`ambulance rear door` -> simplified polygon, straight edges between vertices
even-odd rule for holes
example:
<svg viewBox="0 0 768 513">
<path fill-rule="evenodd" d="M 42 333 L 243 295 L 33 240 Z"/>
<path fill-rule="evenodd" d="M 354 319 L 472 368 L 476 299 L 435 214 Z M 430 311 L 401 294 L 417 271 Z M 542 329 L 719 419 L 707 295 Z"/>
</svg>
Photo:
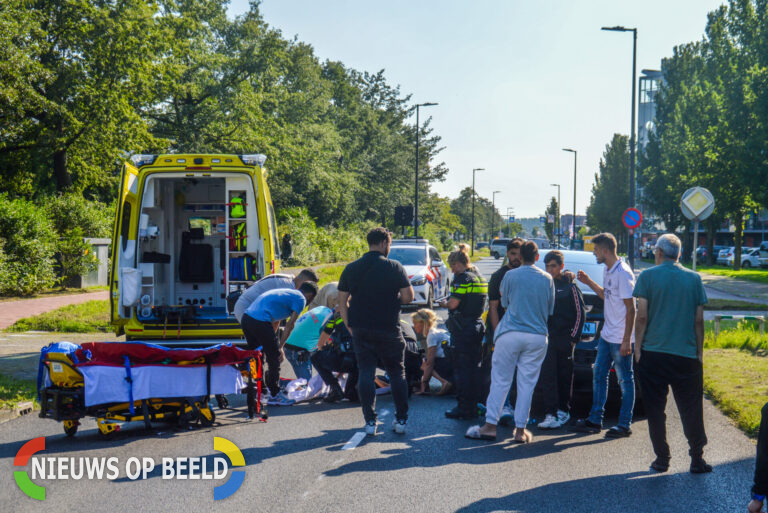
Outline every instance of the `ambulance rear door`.
<svg viewBox="0 0 768 513">
<path fill-rule="evenodd" d="M 118 334 L 122 333 L 123 327 L 132 314 L 132 307 L 138 299 L 136 287 L 140 289 L 141 277 L 136 265 L 137 235 L 140 210 L 138 198 L 139 180 L 139 172 L 137 168 L 127 161 L 123 166 L 114 225 L 112 243 L 110 283 L 110 319 Z"/>
</svg>

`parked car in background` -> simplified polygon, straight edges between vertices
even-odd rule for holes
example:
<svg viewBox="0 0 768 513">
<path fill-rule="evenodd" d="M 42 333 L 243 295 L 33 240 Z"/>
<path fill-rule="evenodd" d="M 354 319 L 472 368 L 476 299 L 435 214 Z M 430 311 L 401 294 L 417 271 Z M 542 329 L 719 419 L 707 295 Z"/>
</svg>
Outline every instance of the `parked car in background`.
<svg viewBox="0 0 768 513">
<path fill-rule="evenodd" d="M 435 247 L 431 246 L 426 239 L 397 239 L 392 241 L 392 246 L 388 258 L 399 262 L 404 266 L 411 284 L 414 290 L 414 300 L 410 305 L 418 305 L 432 308 L 434 302 L 447 296 L 450 290 L 449 285 L 452 274 Z"/>
<path fill-rule="evenodd" d="M 490 246 L 490 255 L 497 259 L 501 258 L 506 255 L 506 249 L 507 243 L 512 239 L 506 238 L 498 238 L 491 241 Z"/>
<path fill-rule="evenodd" d="M 708 256 L 707 245 L 703 245 L 696 248 L 696 253 L 697 261 L 701 262 L 705 262 Z M 716 245 L 712 247 L 716 260 L 719 255 L 720 251 L 724 249 L 729 249 L 725 246 Z"/>
<path fill-rule="evenodd" d="M 733 261 L 735 250 L 735 246 L 731 246 L 723 250 L 718 254 L 717 263 L 722 265 L 729 266 L 733 266 Z M 755 248 L 742 247 L 742 258 L 748 251 Z"/>
<path fill-rule="evenodd" d="M 489 243 L 485 242 L 479 242 L 475 244 L 475 249 L 481 249 L 489 247 Z"/>
<path fill-rule="evenodd" d="M 648 241 L 641 245 L 639 250 L 641 258 L 646 259 L 653 258 L 654 253 L 655 241 Z"/>
<path fill-rule="evenodd" d="M 763 241 L 758 249 L 759 249 L 759 255 L 761 266 L 768 267 L 768 241 Z"/>
<path fill-rule="evenodd" d="M 761 267 L 760 254 L 760 248 L 743 248 L 741 258 L 741 268 L 757 268 Z M 735 260 L 735 255 L 731 254 L 727 260 L 727 265 L 733 268 Z"/>
</svg>

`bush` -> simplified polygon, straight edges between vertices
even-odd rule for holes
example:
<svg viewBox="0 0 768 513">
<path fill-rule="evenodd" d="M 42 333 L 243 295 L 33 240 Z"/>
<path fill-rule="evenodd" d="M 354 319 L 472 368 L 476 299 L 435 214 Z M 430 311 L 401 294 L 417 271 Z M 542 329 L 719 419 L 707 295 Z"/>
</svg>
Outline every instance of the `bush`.
<svg viewBox="0 0 768 513">
<path fill-rule="evenodd" d="M 57 246 L 60 267 L 61 283 L 65 285 L 70 283 L 79 276 L 88 274 L 98 268 L 99 261 L 90 244 L 84 241 L 84 237 L 83 230 L 78 226 L 69 231 L 59 239 Z"/>
<path fill-rule="evenodd" d="M 20 199 L 10 199 L 5 195 L 0 195 L 0 238 L 5 261 L 0 266 L 0 295 L 28 295 L 52 286 L 56 282 L 53 264 L 57 238 L 53 227 L 44 210 L 30 202 Z"/>
<path fill-rule="evenodd" d="M 315 222 L 309 215 L 306 208 L 281 209 L 278 216 L 280 224 L 279 229 L 280 234 L 290 234 L 293 242 L 293 253 L 292 258 L 283 263 L 288 266 L 299 266 L 323 263 L 345 262 L 358 258 L 367 250 L 366 234 L 375 223 L 363 223 L 345 227 L 318 227 Z"/>
<path fill-rule="evenodd" d="M 86 199 L 81 195 L 74 193 L 68 193 L 57 196 L 49 197 L 44 200 L 47 214 L 60 237 L 65 237 L 74 229 L 80 228 L 82 234 L 81 237 L 106 238 L 111 236 L 114 209 L 108 205 L 100 202 Z"/>
</svg>

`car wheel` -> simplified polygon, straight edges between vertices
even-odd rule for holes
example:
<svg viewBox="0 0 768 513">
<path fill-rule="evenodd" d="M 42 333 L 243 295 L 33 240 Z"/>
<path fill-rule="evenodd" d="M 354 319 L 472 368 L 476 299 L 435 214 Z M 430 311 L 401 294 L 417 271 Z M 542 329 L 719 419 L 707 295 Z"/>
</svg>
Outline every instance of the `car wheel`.
<svg viewBox="0 0 768 513">
<path fill-rule="evenodd" d="M 744 261 L 742 264 L 742 268 L 751 268 L 751 264 L 750 261 Z"/>
<path fill-rule="evenodd" d="M 500 256 L 497 252 L 493 252 L 493 256 L 495 259 L 499 259 L 500 257 Z"/>
</svg>

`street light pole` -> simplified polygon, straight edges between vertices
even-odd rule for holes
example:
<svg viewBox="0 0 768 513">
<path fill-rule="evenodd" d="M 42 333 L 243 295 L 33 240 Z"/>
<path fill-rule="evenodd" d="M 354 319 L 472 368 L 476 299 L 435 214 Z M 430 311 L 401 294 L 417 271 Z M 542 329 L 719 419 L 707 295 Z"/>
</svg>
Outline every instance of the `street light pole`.
<svg viewBox="0 0 768 513">
<path fill-rule="evenodd" d="M 424 107 L 435 106 L 439 104 L 435 103 L 426 102 L 428 103 L 416 104 L 416 153 L 415 176 L 414 210 L 414 236 L 418 238 L 419 200 L 419 158 L 420 154 L 419 147 L 420 142 L 419 137 L 420 124 L 419 123 L 419 108 Z"/>
<path fill-rule="evenodd" d="M 478 171 L 483 171 L 485 168 L 474 168 L 472 173 L 473 177 L 472 186 L 472 210 L 471 233 L 471 238 L 470 255 L 473 256 L 474 254 L 474 247 L 475 243 L 474 239 L 475 235 L 475 173 Z"/>
<path fill-rule="evenodd" d="M 561 233 L 560 235 L 561 230 L 560 207 L 560 188 L 561 188 L 560 184 L 551 184 L 551 186 L 556 187 L 558 191 L 557 202 L 557 210 L 556 214 L 557 218 L 556 224 L 558 232 L 557 241 L 558 239 L 558 246 L 561 242 Z"/>
<path fill-rule="evenodd" d="M 602 27 L 602 30 L 608 31 L 625 32 L 633 32 L 633 38 L 632 80 L 631 116 L 630 155 L 630 181 L 629 188 L 630 192 L 629 207 L 634 207 L 636 200 L 636 110 L 637 106 L 636 101 L 636 66 L 637 44 L 637 29 L 619 26 L 613 27 Z M 634 269 L 634 233 L 630 233 L 628 237 L 627 253 L 630 267 Z"/>
<path fill-rule="evenodd" d="M 571 249 L 574 249 L 574 242 L 576 234 L 575 228 L 576 224 L 576 196 L 577 174 L 577 151 L 569 148 L 563 148 L 563 151 L 569 152 L 573 153 L 574 157 L 574 175 L 573 208 L 573 213 L 571 235 Z"/>
<path fill-rule="evenodd" d="M 495 196 L 496 194 L 502 192 L 500 191 L 493 191 L 492 196 L 493 197 L 492 202 L 493 206 L 491 220 L 491 237 L 490 235 L 491 242 L 494 238 L 495 218 L 496 213 L 495 204 Z"/>
</svg>

